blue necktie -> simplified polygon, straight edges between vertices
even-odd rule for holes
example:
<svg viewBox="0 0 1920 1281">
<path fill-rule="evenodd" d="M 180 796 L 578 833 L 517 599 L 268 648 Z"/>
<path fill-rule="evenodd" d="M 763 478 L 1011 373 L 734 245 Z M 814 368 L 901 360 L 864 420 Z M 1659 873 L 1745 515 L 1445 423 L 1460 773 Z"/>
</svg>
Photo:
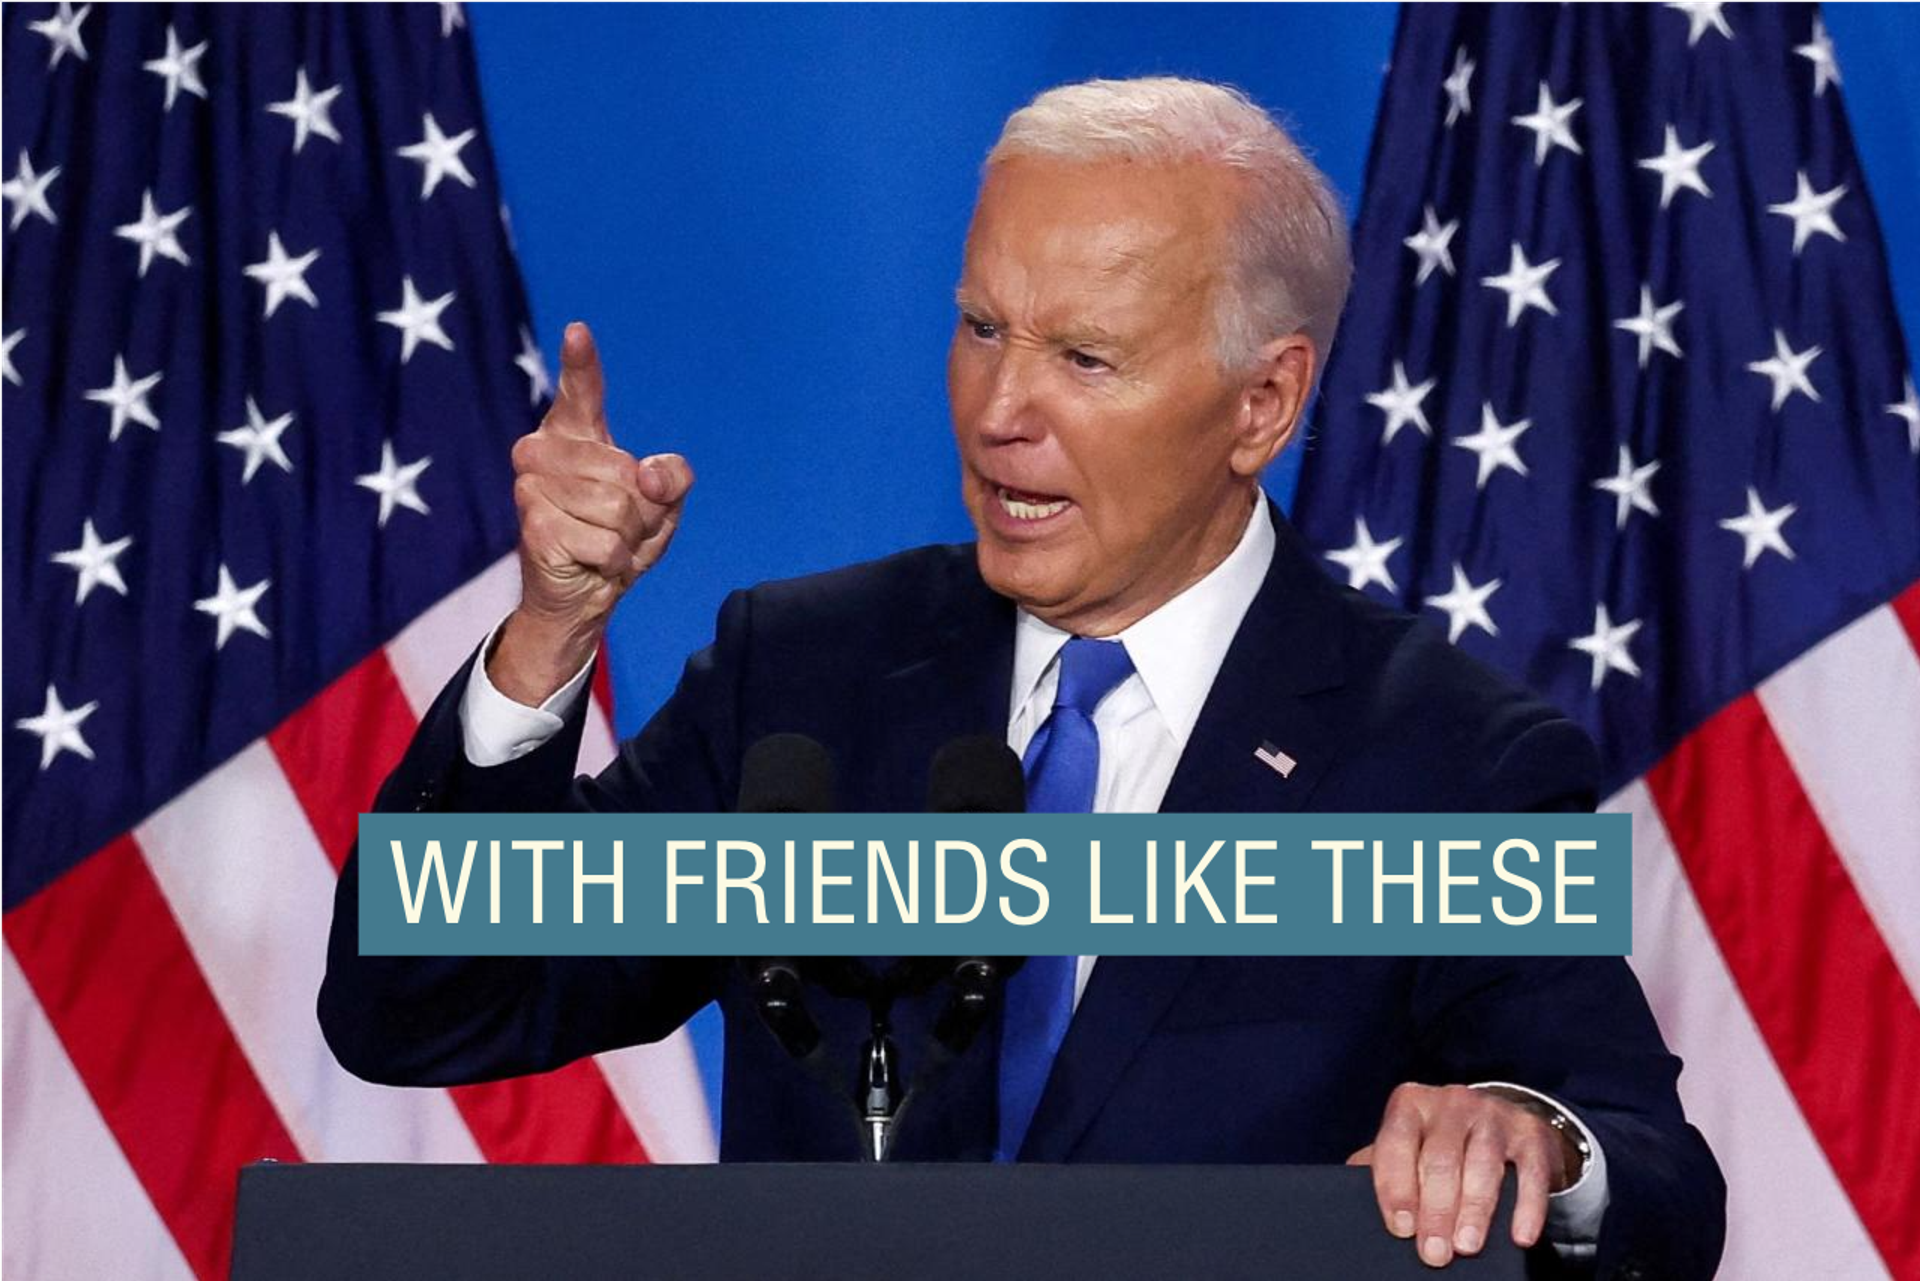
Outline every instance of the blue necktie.
<svg viewBox="0 0 1920 1281">
<path fill-rule="evenodd" d="M 1028 812 L 1091 812 L 1099 766 L 1099 738 L 1091 716 L 1098 703 L 1134 670 L 1130 659 L 1121 643 L 1074 637 L 1060 652 L 1057 696 L 1051 714 L 1032 738 L 1022 764 L 1028 780 Z M 1000 1113 L 996 1161 L 1013 1161 L 1018 1154 L 1072 1016 L 1076 957 L 1034 957 L 1008 982 L 1000 1067 Z"/>
</svg>

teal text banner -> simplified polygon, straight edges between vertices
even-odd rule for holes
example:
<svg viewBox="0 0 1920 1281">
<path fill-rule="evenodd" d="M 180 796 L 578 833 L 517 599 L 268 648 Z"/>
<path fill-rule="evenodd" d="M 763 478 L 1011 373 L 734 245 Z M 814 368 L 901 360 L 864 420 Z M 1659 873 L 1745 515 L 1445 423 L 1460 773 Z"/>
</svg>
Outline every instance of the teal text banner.
<svg viewBox="0 0 1920 1281">
<path fill-rule="evenodd" d="M 360 816 L 360 949 L 367 955 L 1625 955 L 1631 953 L 1631 829 L 1627 815 L 1101 815 L 384 814 Z"/>
</svg>

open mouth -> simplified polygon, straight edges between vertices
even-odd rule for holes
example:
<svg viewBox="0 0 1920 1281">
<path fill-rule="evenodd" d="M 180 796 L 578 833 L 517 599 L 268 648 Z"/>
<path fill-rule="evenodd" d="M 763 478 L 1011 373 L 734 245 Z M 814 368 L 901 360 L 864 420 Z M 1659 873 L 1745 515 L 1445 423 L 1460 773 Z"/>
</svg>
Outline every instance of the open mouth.
<svg viewBox="0 0 1920 1281">
<path fill-rule="evenodd" d="M 1073 504 L 1070 499 L 1014 489 L 1004 486 L 995 486 L 995 492 L 997 500 L 1006 514 L 1017 520 L 1026 521 L 1041 521 L 1054 517 L 1067 510 Z"/>
</svg>

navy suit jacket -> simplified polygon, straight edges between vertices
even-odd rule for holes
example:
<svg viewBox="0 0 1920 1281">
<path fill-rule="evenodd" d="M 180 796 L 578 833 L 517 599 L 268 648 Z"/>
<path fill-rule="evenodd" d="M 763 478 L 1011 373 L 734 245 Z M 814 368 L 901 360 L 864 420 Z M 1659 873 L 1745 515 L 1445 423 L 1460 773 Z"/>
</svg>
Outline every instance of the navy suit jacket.
<svg viewBox="0 0 1920 1281">
<path fill-rule="evenodd" d="M 1443 958 L 1102 958 L 1094 970 L 1031 1125 L 1022 1160 L 1101 1162 L 1339 1162 L 1372 1139 L 1390 1091 L 1401 1082 L 1515 1081 L 1555 1096 L 1579 1114 L 1607 1151 L 1611 1195 L 1598 1262 L 1601 1275 L 1711 1277 L 1722 1243 L 1725 1189 L 1710 1150 L 1684 1117 L 1675 1090 L 1677 1071 L 1629 969 L 1621 959 Z M 479 769 L 465 760 L 459 712 L 465 671 L 439 697 L 377 802 L 382 809 L 505 811 L 723 811 L 733 808 L 744 749 L 771 732 L 806 733 L 835 755 L 846 811 L 913 811 L 924 807 L 930 757 L 955 736 L 1005 733 L 1015 630 L 1012 604 L 985 587 L 970 546 L 943 546 L 731 595 L 720 612 L 715 643 L 690 661 L 673 697 L 597 779 L 571 778 L 584 713 L 547 745 L 508 765 Z M 1451 647 L 1436 629 L 1331 583 L 1275 509 L 1278 544 L 1269 574 L 1235 637 L 1161 805 L 1164 812 L 1512 811 L 1592 808 L 1598 765 L 1591 742 L 1572 722 Z M 709 1001 L 720 1001 L 727 1031 L 722 1156 L 730 1160 L 856 1159 L 857 1133 L 846 1105 L 795 1066 L 759 1022 L 744 984 L 727 959 L 358 957 L 356 856 L 341 876 L 319 1017 L 341 1063 L 370 1081 L 438 1086 L 548 1070 L 590 1053 L 666 1036 Z M 895 1141 L 902 1160 L 987 1159 L 995 1140 L 998 1030 L 993 1027 L 902 1115 Z M 851 1082 L 865 1011 L 823 997 L 813 1007 Z M 935 1011 L 930 997 L 895 1009 L 907 1075 Z M 1254 758 L 1261 742 L 1272 742 L 1300 762 L 1286 779 Z"/>
</svg>

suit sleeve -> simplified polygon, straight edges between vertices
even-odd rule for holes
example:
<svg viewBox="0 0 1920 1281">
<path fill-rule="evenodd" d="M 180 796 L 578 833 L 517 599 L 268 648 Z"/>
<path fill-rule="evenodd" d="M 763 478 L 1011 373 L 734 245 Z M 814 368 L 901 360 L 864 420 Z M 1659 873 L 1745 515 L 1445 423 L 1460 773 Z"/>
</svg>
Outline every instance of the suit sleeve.
<svg viewBox="0 0 1920 1281">
<path fill-rule="evenodd" d="M 1725 1219 L 1725 1181 L 1703 1136 L 1686 1120 L 1676 1087 L 1682 1063 L 1668 1051 L 1635 975 L 1623 958 L 1434 958 L 1421 962 L 1413 1000 L 1425 1068 L 1437 1082 L 1509 1080 L 1560 1100 L 1586 1124 L 1607 1154 L 1608 1208 L 1600 1227 L 1594 1270 L 1602 1279 L 1653 1277 L 1710 1281 L 1722 1253 Z M 1544 712 L 1532 715 L 1492 760 L 1483 808 L 1499 812 L 1592 810 L 1600 768 L 1597 752 L 1583 731 L 1563 717 Z"/>
<path fill-rule="evenodd" d="M 430 1086 L 461 1084 L 549 1070 L 590 1054 L 667 1036 L 719 993 L 727 962 L 719 958 L 486 957 L 476 958 L 369 957 L 358 954 L 358 847 L 339 877 L 318 1014 L 325 1039 L 342 1065 L 359 1077 L 382 1084 Z M 468 665 L 442 690 L 374 804 L 378 812 L 549 812 L 560 811 L 711 812 L 731 809 L 738 784 L 738 695 L 750 631 L 749 597 L 736 592 L 722 608 L 714 645 L 690 659 L 675 693 L 641 732 L 622 746 L 614 762 L 595 778 L 572 776 L 587 711 L 583 699 L 554 738 L 520 759 L 483 769 L 465 759 L 460 712 Z"/>
<path fill-rule="evenodd" d="M 1723 1245 L 1725 1184 L 1703 1136 L 1687 1122 L 1676 1089 L 1681 1062 L 1667 1050 L 1632 971 L 1620 958 L 1435 958 L 1422 962 L 1413 998 L 1425 1075 L 1435 1081 L 1513 1080 L 1557 1099 L 1579 1116 L 1606 1150 L 1609 1204 L 1598 1238 L 1597 1270 L 1601 1277 L 1712 1278 Z"/>
<path fill-rule="evenodd" d="M 1582 729 L 1564 716 L 1542 710 L 1527 717 L 1522 727 L 1494 757 L 1479 806 L 1483 812 L 1593 812 L 1601 768 L 1597 748 Z"/>
</svg>

